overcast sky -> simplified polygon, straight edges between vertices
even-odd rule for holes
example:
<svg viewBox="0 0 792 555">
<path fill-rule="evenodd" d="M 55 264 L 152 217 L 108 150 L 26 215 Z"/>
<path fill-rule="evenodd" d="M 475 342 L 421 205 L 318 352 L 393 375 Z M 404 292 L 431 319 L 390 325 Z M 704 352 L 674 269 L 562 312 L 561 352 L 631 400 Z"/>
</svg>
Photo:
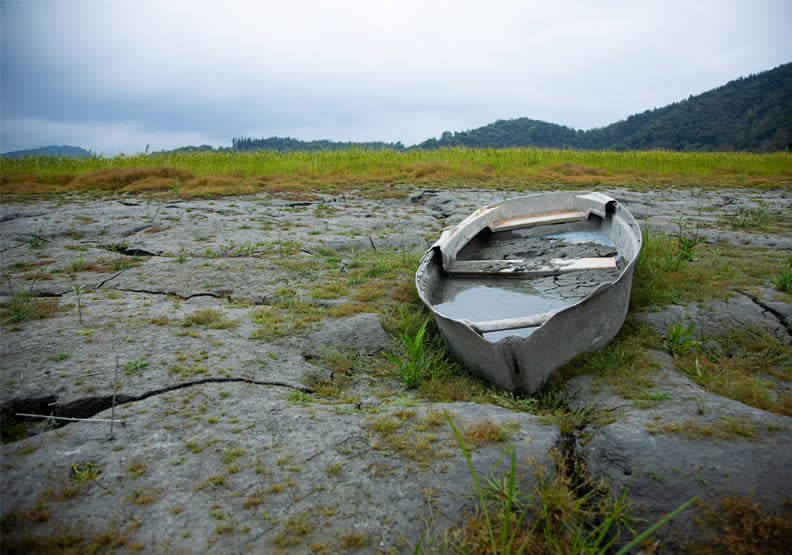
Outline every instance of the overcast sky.
<svg viewBox="0 0 792 555">
<path fill-rule="evenodd" d="M 412 145 L 447 131 L 464 131 L 502 119 L 528 117 L 581 129 L 604 126 L 631 115 L 687 98 L 735 79 L 792 61 L 792 0 L 659 0 L 541 0 L 277 0 L 2 0 L 2 132 L 0 152 L 53 144 L 77 145 L 105 155 L 197 145 L 230 146 L 233 137 L 288 136 L 305 140 L 382 141 Z"/>
</svg>

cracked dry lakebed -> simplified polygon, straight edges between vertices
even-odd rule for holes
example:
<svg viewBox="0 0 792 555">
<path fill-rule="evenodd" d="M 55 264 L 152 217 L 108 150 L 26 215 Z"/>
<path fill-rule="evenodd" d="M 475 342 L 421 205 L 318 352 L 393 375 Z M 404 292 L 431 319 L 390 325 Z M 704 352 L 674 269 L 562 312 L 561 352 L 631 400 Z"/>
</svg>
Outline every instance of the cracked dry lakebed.
<svg viewBox="0 0 792 555">
<path fill-rule="evenodd" d="M 450 358 L 432 361 L 444 369 L 415 387 L 403 385 L 395 359 L 407 359 L 400 331 L 428 316 L 414 292 L 413 274 L 419 258 L 444 227 L 455 224 L 478 207 L 515 195 L 491 190 L 427 190 L 403 185 L 394 197 L 264 195 L 208 200 L 161 201 L 131 196 L 102 198 L 74 195 L 0 206 L 2 273 L 2 550 L 54 549 L 185 552 L 367 552 L 469 551 L 470 522 L 483 519 L 467 462 L 446 417 L 446 412 L 464 439 L 479 478 L 502 483 L 509 446 L 515 447 L 517 484 L 530 521 L 541 518 L 542 494 L 548 482 L 587 485 L 570 489 L 580 498 L 593 491 L 599 500 L 624 498 L 635 521 L 608 534 L 620 545 L 696 495 L 696 500 L 641 544 L 645 550 L 672 554 L 717 541 L 726 503 L 742 503 L 789 538 L 792 491 L 792 297 L 777 286 L 792 254 L 791 190 L 601 189 L 623 203 L 645 228 L 646 260 L 636 268 L 632 307 L 623 331 L 610 346 L 569 363 L 538 395 L 522 397 L 495 390 Z M 440 337 L 431 330 L 426 353 L 443 353 Z"/>
</svg>

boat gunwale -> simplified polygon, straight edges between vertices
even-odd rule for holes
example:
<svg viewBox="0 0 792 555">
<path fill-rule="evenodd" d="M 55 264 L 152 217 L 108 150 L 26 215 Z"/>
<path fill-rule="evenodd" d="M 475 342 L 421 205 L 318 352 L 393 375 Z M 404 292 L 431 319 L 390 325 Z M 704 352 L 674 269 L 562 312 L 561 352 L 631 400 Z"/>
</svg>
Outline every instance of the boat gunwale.
<svg viewBox="0 0 792 555">
<path fill-rule="evenodd" d="M 452 228 L 443 232 L 437 242 L 429 249 L 420 263 L 416 275 L 416 284 L 420 297 L 426 306 L 435 314 L 447 320 L 459 323 L 468 327 L 484 340 L 483 333 L 494 330 L 480 331 L 478 324 L 483 324 L 485 328 L 501 325 L 508 326 L 509 322 L 542 314 L 534 313 L 516 318 L 505 318 L 478 322 L 463 318 L 457 318 L 446 315 L 436 309 L 430 299 L 426 299 L 418 282 L 420 273 L 426 269 L 432 258 L 439 257 L 442 273 L 448 274 L 446 263 L 447 258 L 442 249 L 442 243 L 448 244 L 449 240 L 456 237 L 458 233 L 486 215 L 490 215 L 506 203 L 512 205 L 519 202 L 557 193 L 537 193 L 539 194 L 514 197 L 501 203 L 480 208 Z M 580 198 L 594 198 L 602 203 L 602 208 L 590 207 L 586 215 L 587 220 L 593 214 L 605 219 L 608 215 L 615 214 L 624 219 L 627 227 L 639 229 L 634 235 L 637 243 L 634 254 L 627 262 L 617 276 L 613 279 L 600 282 L 598 286 L 584 297 L 569 305 L 547 312 L 548 316 L 537 325 L 505 327 L 501 330 L 532 328 L 540 328 L 560 314 L 575 309 L 592 298 L 620 282 L 628 272 L 632 272 L 642 246 L 642 237 L 636 219 L 614 199 L 606 194 L 576 191 L 561 193 L 576 200 Z M 492 229 L 492 225 L 482 225 L 466 240 L 463 246 L 484 229 Z M 513 335 L 501 338 L 493 343 L 498 343 L 516 338 L 524 340 L 528 338 Z M 461 247 L 454 252 L 454 260 Z M 563 213 L 563 209 L 553 213 Z M 607 237 L 613 242 L 613 237 Z"/>
</svg>

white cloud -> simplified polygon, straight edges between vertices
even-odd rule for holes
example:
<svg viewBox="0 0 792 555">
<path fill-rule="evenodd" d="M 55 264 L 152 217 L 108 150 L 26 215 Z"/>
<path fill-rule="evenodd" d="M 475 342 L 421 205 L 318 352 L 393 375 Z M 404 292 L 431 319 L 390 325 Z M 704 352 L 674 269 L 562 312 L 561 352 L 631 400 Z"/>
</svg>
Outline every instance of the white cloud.
<svg viewBox="0 0 792 555">
<path fill-rule="evenodd" d="M 287 3 L 234 0 L 223 2 L 201 0 L 120 2 L 53 0 L 49 2 L 0 2 L 3 13 L 3 90 L 4 118 L 75 122 L 73 144 L 99 120 L 130 135 L 220 137 L 226 145 L 234 135 L 287 135 L 304 138 L 400 140 L 409 145 L 448 130 L 464 130 L 502 118 L 530 117 L 583 129 L 607 124 L 637 112 L 661 106 L 720 85 L 729 80 L 791 61 L 792 43 L 784 24 L 792 19 L 792 5 L 784 1 L 675 0 L 651 4 L 618 0 L 597 2 L 502 0 L 410 0 L 374 2 L 367 0 L 292 0 Z M 52 133 L 68 133 L 56 124 Z"/>
</svg>

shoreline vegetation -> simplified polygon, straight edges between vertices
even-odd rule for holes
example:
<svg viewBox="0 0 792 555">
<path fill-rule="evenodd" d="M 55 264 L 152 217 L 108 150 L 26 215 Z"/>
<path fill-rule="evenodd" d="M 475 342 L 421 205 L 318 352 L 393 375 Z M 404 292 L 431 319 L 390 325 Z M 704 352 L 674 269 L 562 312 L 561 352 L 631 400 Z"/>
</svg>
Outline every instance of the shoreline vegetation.
<svg viewBox="0 0 792 555">
<path fill-rule="evenodd" d="M 409 151 L 354 149 L 336 151 L 284 152 L 265 151 L 235 152 L 163 153 L 75 158 L 39 156 L 3 160 L 0 172 L 0 195 L 4 202 L 78 191 L 96 194 L 143 194 L 168 198 L 204 198 L 263 193 L 340 193 L 354 189 L 359 194 L 374 198 L 405 195 L 400 183 L 439 188 L 497 188 L 507 190 L 523 190 L 588 186 L 622 186 L 637 189 L 651 189 L 659 187 L 746 188 L 756 189 L 792 188 L 792 153 L 636 151 L 591 151 L 527 148 L 474 148 L 456 147 L 429 151 Z"/>
</svg>

